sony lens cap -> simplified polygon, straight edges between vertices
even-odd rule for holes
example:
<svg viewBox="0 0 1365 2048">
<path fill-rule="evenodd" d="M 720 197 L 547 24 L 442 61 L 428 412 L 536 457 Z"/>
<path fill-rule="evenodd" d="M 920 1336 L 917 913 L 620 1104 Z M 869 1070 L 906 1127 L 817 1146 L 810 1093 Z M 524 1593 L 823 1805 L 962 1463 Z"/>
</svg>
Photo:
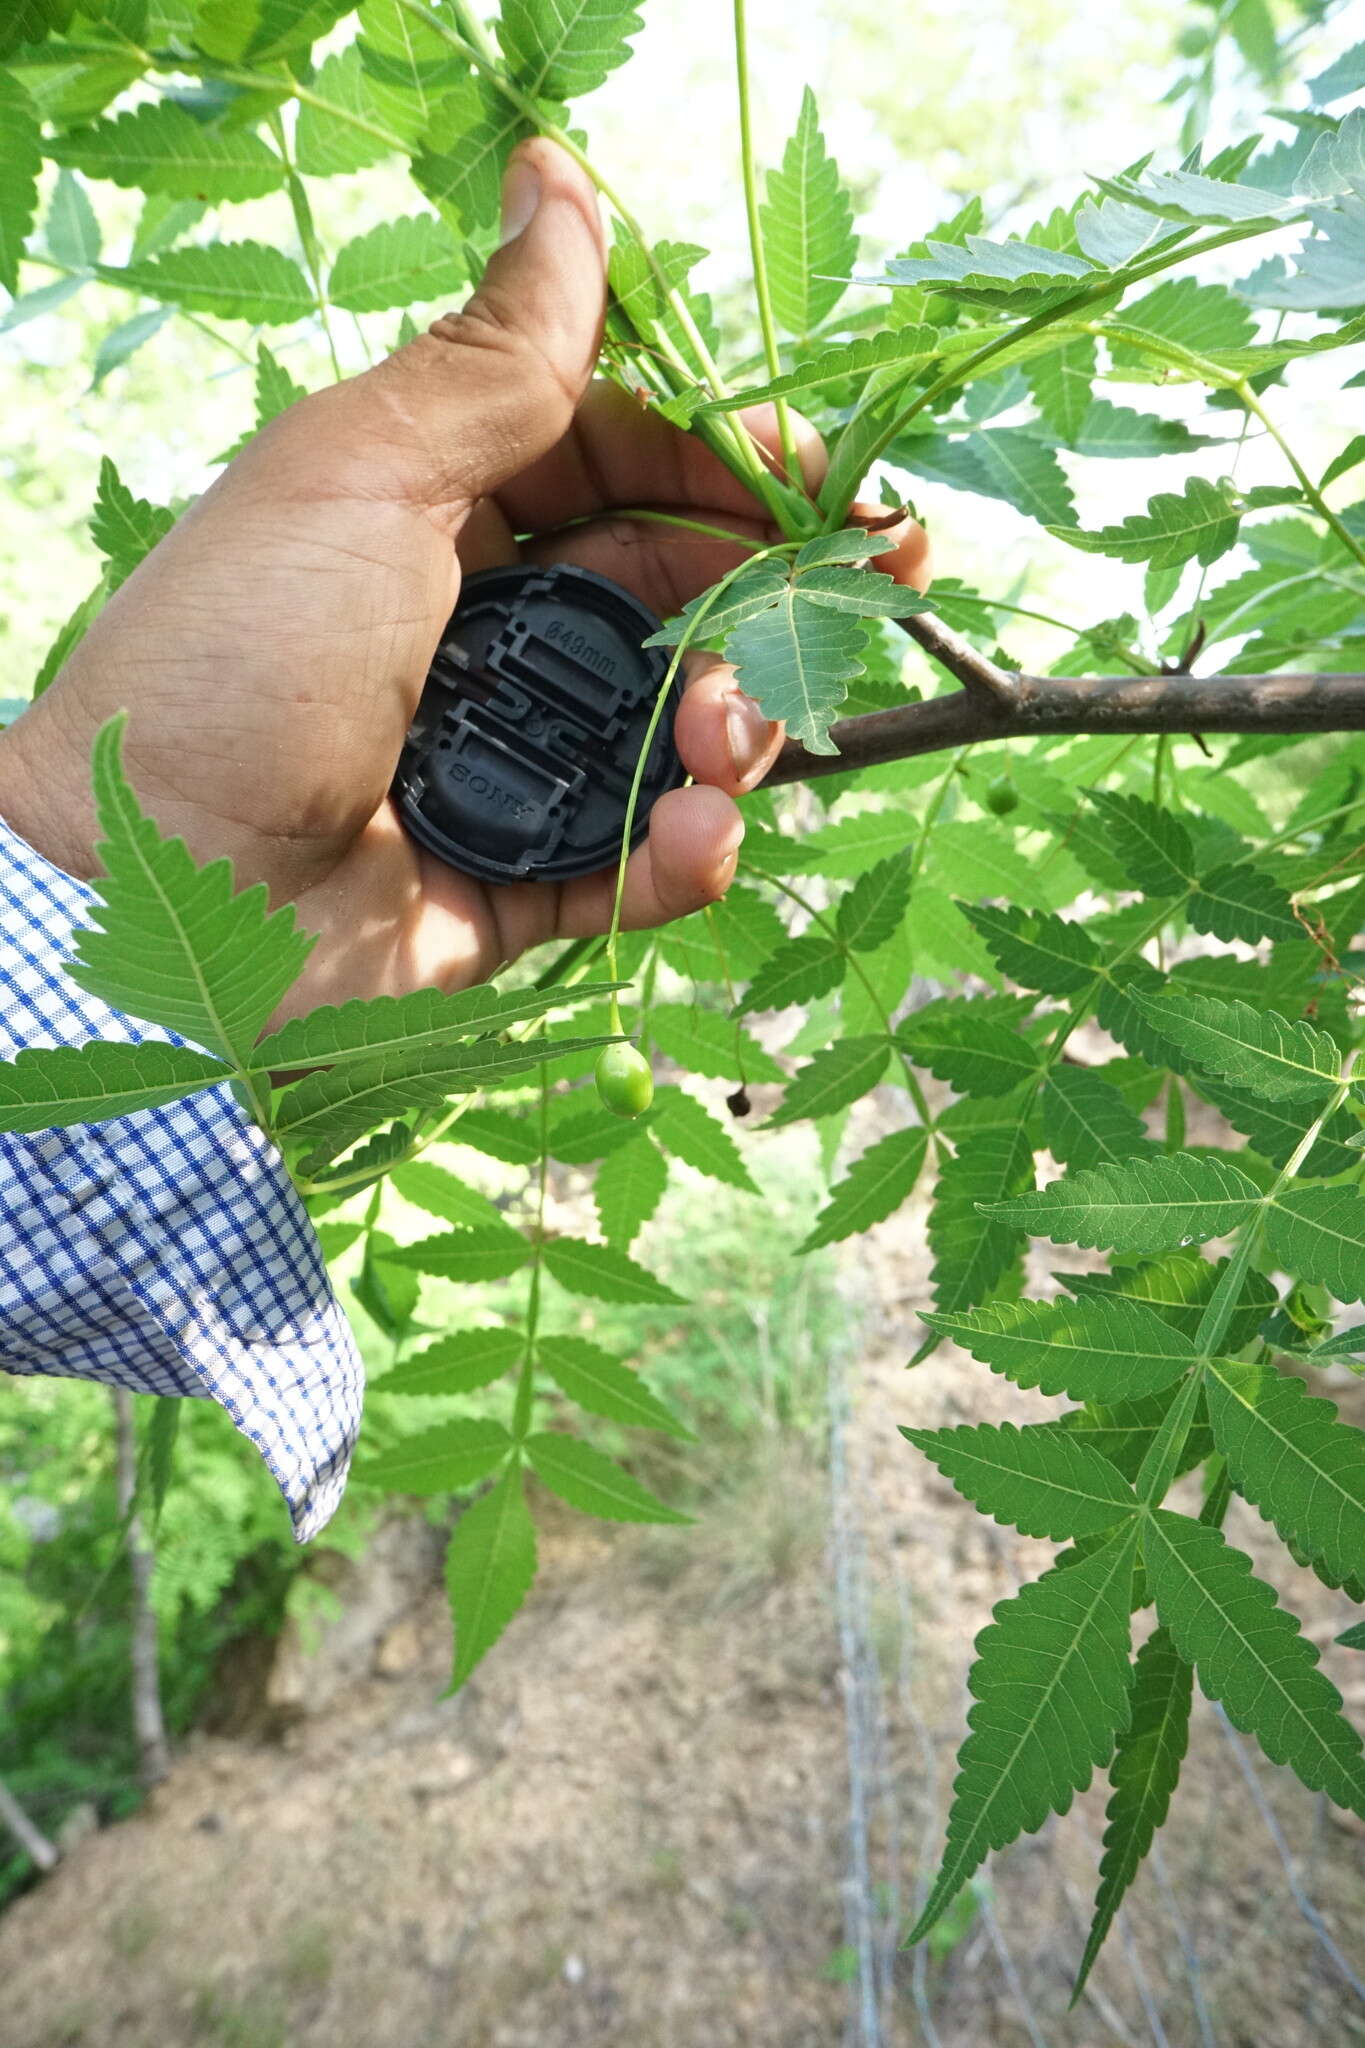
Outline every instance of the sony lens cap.
<svg viewBox="0 0 1365 2048">
<path fill-rule="evenodd" d="M 420 843 L 455 868 L 487 882 L 572 879 L 616 864 L 636 762 L 670 661 L 666 650 L 641 644 L 661 627 L 649 609 L 610 579 L 580 568 L 556 564 L 547 568 L 512 566 L 469 575 L 437 652 L 401 755 L 392 791 L 405 826 Z M 673 741 L 673 701 L 669 701 L 649 752 L 631 842 L 643 838 L 654 801 L 685 778 Z"/>
</svg>

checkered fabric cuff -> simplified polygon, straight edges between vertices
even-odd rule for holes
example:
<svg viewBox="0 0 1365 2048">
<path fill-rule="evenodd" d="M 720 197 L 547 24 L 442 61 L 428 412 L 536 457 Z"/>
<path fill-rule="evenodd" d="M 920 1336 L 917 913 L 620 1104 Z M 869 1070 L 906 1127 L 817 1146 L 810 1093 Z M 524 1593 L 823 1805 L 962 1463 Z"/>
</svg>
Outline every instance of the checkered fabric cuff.
<svg viewBox="0 0 1365 2048">
<path fill-rule="evenodd" d="M 364 1377 L 352 1334 L 331 1288 L 317 1238 L 279 1157 L 225 1086 L 155 1110 L 31 1136 L 0 1135 L 0 1371 L 91 1379 L 141 1392 L 214 1398 L 259 1451 L 285 1497 L 300 1542 L 321 1530 L 340 1500 L 359 1424 Z M 71 1045 L 96 1037 L 181 1043 L 174 1035 L 124 1016 L 79 989 L 61 970 L 93 893 L 42 858 L 0 822 L 0 1060 L 26 1047 Z"/>
</svg>

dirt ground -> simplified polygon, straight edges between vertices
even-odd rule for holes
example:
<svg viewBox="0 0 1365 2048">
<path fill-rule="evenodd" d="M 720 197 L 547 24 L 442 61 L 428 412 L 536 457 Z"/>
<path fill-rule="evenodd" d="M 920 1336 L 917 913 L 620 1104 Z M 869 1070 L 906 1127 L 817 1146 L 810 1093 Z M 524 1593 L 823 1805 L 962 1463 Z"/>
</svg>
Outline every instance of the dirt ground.
<svg viewBox="0 0 1365 2048">
<path fill-rule="evenodd" d="M 833 1451 L 827 1473 L 801 1445 L 777 1445 L 738 1515 L 693 1532 L 597 1529 L 565 1515 L 545 1530 L 545 1570 L 530 1605 L 462 1695 L 442 1700 L 448 1642 L 430 1535 L 406 1523 L 381 1583 L 351 1587 L 345 1684 L 316 1667 L 273 1682 L 309 1712 L 266 1734 L 251 1704 L 259 1680 L 245 1665 L 228 1732 L 198 1735 L 151 1811 L 90 1838 L 0 1922 L 0 2048 L 836 2048 L 1099 2048 L 1112 2043 L 1188 2048 L 1332 2048 L 1365 2038 L 1365 1942 L 1365 1829 L 1305 1792 L 1200 1703 L 1174 1817 L 1080 2003 L 1067 2011 L 1103 1834 L 1103 1788 L 995 1863 L 975 1905 L 931 1951 L 899 1952 L 896 1934 L 933 1871 L 962 1726 L 970 1643 L 994 1604 L 1052 1553 L 974 1516 L 896 1433 L 896 1424 L 1041 1417 L 1046 1407 L 947 1349 L 907 1376 L 928 1280 L 923 1216 L 906 1210 L 849 1253 L 846 1287 L 863 1325 L 832 1373 Z M 1297 1606 L 1357 1720 L 1365 1719 L 1365 1660 L 1331 1646 L 1350 1608 L 1289 1564 L 1254 1515 L 1239 1508 L 1228 1528 Z M 1365 1385 L 1348 1383 L 1345 1395 L 1365 1422 Z"/>
</svg>

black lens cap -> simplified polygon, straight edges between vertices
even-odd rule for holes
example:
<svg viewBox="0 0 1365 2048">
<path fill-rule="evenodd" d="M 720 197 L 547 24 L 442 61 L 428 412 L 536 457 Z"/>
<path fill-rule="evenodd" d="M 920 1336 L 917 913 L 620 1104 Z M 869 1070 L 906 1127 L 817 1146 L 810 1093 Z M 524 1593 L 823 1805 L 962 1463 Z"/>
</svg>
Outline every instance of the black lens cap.
<svg viewBox="0 0 1365 2048">
<path fill-rule="evenodd" d="M 514 566 L 469 575 L 437 651 L 399 761 L 392 792 L 405 825 L 418 842 L 455 868 L 488 882 L 572 879 L 616 864 L 632 780 L 670 657 L 665 649 L 642 645 L 661 624 L 637 598 L 604 576 L 573 566 L 545 568 Z M 672 737 L 675 694 L 663 712 L 646 765 L 631 843 L 644 837 L 653 801 L 685 779 Z"/>
</svg>

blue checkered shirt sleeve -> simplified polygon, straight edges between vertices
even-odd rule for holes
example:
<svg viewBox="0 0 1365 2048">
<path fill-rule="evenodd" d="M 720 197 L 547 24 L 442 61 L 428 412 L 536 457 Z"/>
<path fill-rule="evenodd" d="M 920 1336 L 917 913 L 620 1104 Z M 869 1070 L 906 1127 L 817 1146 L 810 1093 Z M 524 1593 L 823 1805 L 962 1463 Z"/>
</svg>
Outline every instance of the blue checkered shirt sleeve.
<svg viewBox="0 0 1365 2048">
<path fill-rule="evenodd" d="M 160 1109 L 31 1136 L 0 1135 L 0 1370 L 81 1378 L 149 1393 L 213 1398 L 258 1450 L 285 1497 L 299 1541 L 314 1535 L 330 1517 L 341 1495 L 359 1423 L 364 1378 L 352 1334 L 330 1286 L 317 1238 L 279 1157 L 224 1086 Z M 61 972 L 92 892 L 43 859 L 0 822 L 0 1058 L 12 1059 L 23 1047 L 71 1045 L 95 1037 L 180 1043 L 173 1035 L 120 1014 L 82 991 Z"/>
</svg>

